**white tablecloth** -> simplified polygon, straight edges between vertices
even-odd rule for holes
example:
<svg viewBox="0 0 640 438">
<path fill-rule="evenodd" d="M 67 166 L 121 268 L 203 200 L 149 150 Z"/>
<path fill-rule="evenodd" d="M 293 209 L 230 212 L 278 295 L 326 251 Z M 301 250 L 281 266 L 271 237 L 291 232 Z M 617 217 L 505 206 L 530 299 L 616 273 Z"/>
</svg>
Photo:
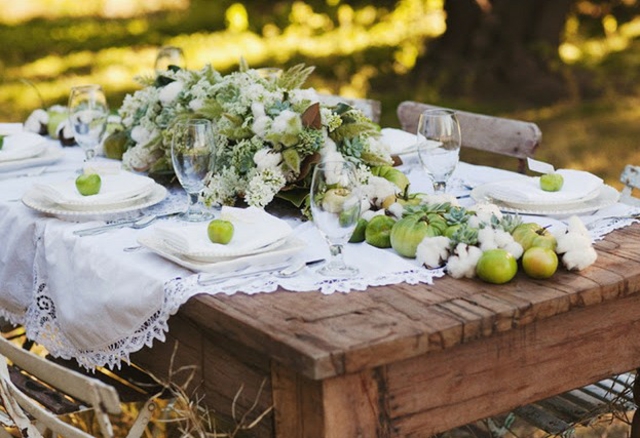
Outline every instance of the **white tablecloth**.
<svg viewBox="0 0 640 438">
<path fill-rule="evenodd" d="M 274 292 L 280 287 L 295 291 L 320 291 L 324 293 L 365 291 L 368 287 L 406 282 L 413 284 L 430 283 L 444 274 L 442 270 L 427 270 L 412 260 L 401 258 L 391 250 L 377 249 L 366 244 L 350 244 L 345 251 L 345 259 L 359 268 L 362 274 L 355 279 L 343 280 L 327 279 L 310 270 L 295 278 L 281 279 L 267 275 L 229 280 L 223 283 L 203 287 L 197 283 L 198 275 L 145 249 L 125 253 L 124 248 L 137 246 L 137 237 L 153 229 L 136 230 L 125 228 L 90 237 L 78 237 L 72 232 L 100 222 L 78 223 L 62 220 L 35 212 L 19 202 L 21 195 L 34 183 L 52 182 L 62 178 L 72 177 L 81 164 L 83 152 L 77 148 L 66 148 L 64 160 L 47 168 L 43 175 L 10 179 L 0 175 L 0 234 L 2 238 L 0 249 L 0 314 L 14 323 L 24 325 L 29 337 L 42 344 L 55 356 L 74 359 L 87 368 L 105 365 L 116 367 L 132 353 L 163 339 L 168 328 L 167 321 L 188 299 L 199 293 L 219 294 Z M 464 187 L 513 176 L 511 172 L 461 163 L 453 175 L 452 192 L 463 195 L 469 191 Z M 328 248 L 312 224 L 291 219 L 296 234 L 309 244 L 299 258 L 307 260 L 328 256 Z M 172 211 L 186 205 L 186 194 L 174 189 L 165 201 L 151 208 L 155 212 Z M 628 225 L 631 220 L 598 221 L 592 232 L 595 240 L 614 229 Z M 630 207 L 617 204 L 582 218 L 586 223 L 605 216 L 630 213 Z M 409 173 L 412 183 L 412 192 L 430 192 L 429 183 L 420 169 L 413 168 Z M 525 217 L 553 227 L 563 227 L 563 221 L 540 216 Z M 461 198 L 462 205 L 472 205 L 471 199 Z"/>
</svg>

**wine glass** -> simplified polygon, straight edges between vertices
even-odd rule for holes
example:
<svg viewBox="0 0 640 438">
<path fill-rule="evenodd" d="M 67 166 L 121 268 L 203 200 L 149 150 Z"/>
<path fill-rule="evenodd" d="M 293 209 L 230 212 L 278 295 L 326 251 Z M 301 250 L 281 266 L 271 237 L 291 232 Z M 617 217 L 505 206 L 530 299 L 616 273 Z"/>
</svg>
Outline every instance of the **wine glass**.
<svg viewBox="0 0 640 438">
<path fill-rule="evenodd" d="M 180 47 L 172 46 L 165 46 L 160 48 L 157 54 L 154 67 L 156 72 L 160 72 L 168 70 L 170 66 L 175 66 L 179 67 L 183 69 L 186 68 L 186 61 L 185 56 L 183 51 Z"/>
<path fill-rule="evenodd" d="M 350 162 L 339 162 L 329 161 L 320 163 L 314 168 L 310 192 L 313 221 L 328 243 L 331 256 L 329 263 L 322 267 L 318 272 L 324 275 L 339 278 L 347 278 L 357 275 L 359 269 L 345 264 L 342 253 L 344 244 L 348 241 L 354 230 L 360 215 L 361 206 L 358 183 L 354 164 Z"/>
<path fill-rule="evenodd" d="M 432 109 L 422 112 L 419 119 L 417 133 L 417 151 L 422 166 L 432 181 L 435 193 L 446 193 L 446 185 L 458 162 L 461 143 L 461 134 L 458 120 L 454 111 L 446 109 Z"/>
<path fill-rule="evenodd" d="M 213 159 L 214 136 L 211 121 L 204 119 L 192 119 L 187 121 L 176 123 L 173 128 L 173 135 L 171 147 L 172 164 L 176 175 L 181 185 L 188 194 L 189 205 L 186 211 L 180 215 L 182 219 L 191 222 L 198 222 L 213 218 L 213 214 L 205 210 L 203 205 L 199 202 L 200 195 L 204 187 L 204 182 L 207 175 L 212 169 Z"/>
<path fill-rule="evenodd" d="M 76 141 L 85 152 L 85 161 L 92 161 L 95 156 L 95 149 L 100 143 L 101 139 L 104 134 L 106 129 L 109 110 L 105 94 L 101 86 L 95 84 L 72 87 L 70 94 L 68 106 L 68 118 Z"/>
</svg>

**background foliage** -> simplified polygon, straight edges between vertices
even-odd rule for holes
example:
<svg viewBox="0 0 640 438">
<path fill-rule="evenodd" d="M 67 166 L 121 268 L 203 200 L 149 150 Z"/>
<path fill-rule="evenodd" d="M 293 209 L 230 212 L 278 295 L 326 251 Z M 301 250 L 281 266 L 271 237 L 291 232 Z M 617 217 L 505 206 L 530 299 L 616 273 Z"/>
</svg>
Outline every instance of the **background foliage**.
<svg viewBox="0 0 640 438">
<path fill-rule="evenodd" d="M 301 62 L 317 67 L 307 85 L 328 93 L 377 99 L 383 103 L 382 125 L 398 127 L 395 108 L 403 100 L 412 99 L 484 113 L 524 119 L 538 123 L 544 135 L 539 157 L 559 167 L 576 167 L 591 170 L 618 187 L 618 176 L 626 163 L 640 164 L 638 74 L 640 21 L 635 0 L 575 0 L 558 50 L 568 76 L 568 87 L 582 90 L 549 104 L 541 105 L 502 96 L 499 100 L 486 91 L 483 95 L 450 93 L 422 77 L 415 65 L 428 54 L 431 42 L 446 31 L 442 0 L 385 0 L 373 2 L 362 0 L 261 1 L 203 0 L 30 0 L 26 2 L 0 0 L 0 42 L 0 121 L 22 121 L 36 107 L 66 102 L 70 86 L 83 82 L 98 82 L 106 88 L 112 109 L 120 106 L 124 95 L 138 88 L 133 77 L 152 73 L 155 54 L 161 45 L 176 45 L 184 48 L 189 68 L 198 68 L 207 63 L 224 72 L 235 69 L 241 56 L 252 66 L 290 66 Z M 496 161 L 477 154 L 466 153 L 464 159 L 496 165 Z M 500 166 L 514 168 L 511 162 L 498 162 Z"/>
</svg>

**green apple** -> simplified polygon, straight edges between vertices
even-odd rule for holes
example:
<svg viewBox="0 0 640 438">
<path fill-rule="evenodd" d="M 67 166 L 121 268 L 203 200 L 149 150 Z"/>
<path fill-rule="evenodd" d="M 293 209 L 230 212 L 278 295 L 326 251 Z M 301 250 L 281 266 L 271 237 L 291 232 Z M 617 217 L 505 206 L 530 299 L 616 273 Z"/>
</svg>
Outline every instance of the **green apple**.
<svg viewBox="0 0 640 438">
<path fill-rule="evenodd" d="M 519 225 L 513 230 L 512 235 L 515 241 L 519 243 L 523 248 L 524 251 L 534 246 L 545 247 L 554 250 L 557 245 L 557 241 L 553 234 L 543 227 L 536 223 L 531 223 L 527 222 Z"/>
<path fill-rule="evenodd" d="M 98 194 L 101 188 L 101 183 L 102 183 L 100 175 L 96 173 L 90 173 L 88 174 L 82 174 L 77 177 L 75 181 L 76 188 L 81 195 L 85 196 L 89 196 L 93 195 Z"/>
<path fill-rule="evenodd" d="M 207 229 L 209 240 L 214 243 L 224 244 L 228 244 L 231 240 L 233 236 L 234 232 L 234 227 L 233 223 L 227 220 L 221 219 L 214 219 L 209 222 Z"/>
<path fill-rule="evenodd" d="M 562 175 L 555 173 L 549 173 L 541 176 L 540 179 L 540 186 L 542 190 L 550 192 L 555 192 L 560 191 L 563 186 L 564 182 Z"/>
<path fill-rule="evenodd" d="M 383 215 L 377 215 L 370 219 L 365 230 L 365 239 L 368 244 L 381 248 L 391 248 L 391 238 L 390 236 L 392 228 L 396 221 L 392 217 Z"/>
<path fill-rule="evenodd" d="M 535 246 L 528 249 L 524 254 L 522 258 L 522 266 L 525 272 L 529 277 L 537 279 L 546 279 L 551 277 L 556 272 L 558 265 L 558 257 L 553 249 Z"/>
<path fill-rule="evenodd" d="M 54 139 L 59 139 L 59 127 L 68 117 L 66 112 L 56 111 L 49 111 L 49 117 L 47 125 L 47 132 L 50 137 Z"/>
<path fill-rule="evenodd" d="M 355 228 L 348 242 L 351 243 L 359 243 L 365 241 L 365 231 L 368 223 L 369 222 L 362 218 L 359 218 Z"/>
<path fill-rule="evenodd" d="M 476 266 L 476 273 L 480 279 L 487 282 L 497 284 L 501 284 L 509 282 L 517 274 L 517 262 L 511 253 L 503 249 L 492 249 L 483 252 Z"/>
</svg>

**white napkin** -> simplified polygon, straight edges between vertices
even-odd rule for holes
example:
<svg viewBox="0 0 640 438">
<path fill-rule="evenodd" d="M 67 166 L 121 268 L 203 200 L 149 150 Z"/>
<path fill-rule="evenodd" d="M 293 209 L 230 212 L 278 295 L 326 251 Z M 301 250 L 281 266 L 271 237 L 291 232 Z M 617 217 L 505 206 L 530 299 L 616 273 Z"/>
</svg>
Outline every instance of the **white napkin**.
<svg viewBox="0 0 640 438">
<path fill-rule="evenodd" d="M 381 141 L 389 147 L 389 153 L 392 155 L 400 155 L 415 152 L 416 148 L 417 137 L 416 135 L 400 129 L 390 128 L 383 128 L 381 131 Z"/>
<path fill-rule="evenodd" d="M 292 228 L 288 223 L 256 207 L 240 208 L 224 206 L 221 210 L 220 218 L 230 221 L 234 226 L 234 232 L 232 240 L 227 244 L 214 243 L 209 240 L 207 230 L 208 222 L 192 224 L 186 226 L 166 225 L 158 225 L 155 230 L 156 235 L 164 241 L 170 247 L 186 256 L 213 260 L 218 259 L 245 255 L 257 252 L 284 239 L 291 234 Z"/>
<path fill-rule="evenodd" d="M 545 191 L 540 188 L 540 177 L 523 177 L 518 179 L 510 180 L 504 184 L 496 183 L 492 184 L 489 195 L 499 200 L 506 202 L 538 203 L 543 204 L 552 204 L 565 202 L 578 201 L 597 194 L 603 184 L 603 180 L 590 172 L 568 169 L 561 169 L 556 172 L 563 176 L 564 182 L 562 189 L 556 192 L 551 192 Z"/>
<path fill-rule="evenodd" d="M 20 160 L 33 157 L 39 155 L 45 150 L 46 140 L 41 136 L 37 134 L 28 132 L 21 132 L 19 133 L 11 134 L 6 136 L 3 141 L 3 146 L 0 150 L 0 162 L 5 161 L 11 161 Z"/>
<path fill-rule="evenodd" d="M 62 206 L 72 208 L 78 206 L 94 206 L 107 205 L 119 202 L 147 194 L 152 190 L 155 183 L 151 178 L 129 172 L 123 172 L 116 174 L 101 175 L 102 183 L 99 194 L 88 196 L 84 196 L 79 193 L 75 185 L 75 178 L 48 184 L 35 184 L 33 188 L 48 200 Z"/>
<path fill-rule="evenodd" d="M 23 130 L 23 124 L 21 123 L 0 123 L 0 135 L 9 135 L 21 133 Z"/>
</svg>

